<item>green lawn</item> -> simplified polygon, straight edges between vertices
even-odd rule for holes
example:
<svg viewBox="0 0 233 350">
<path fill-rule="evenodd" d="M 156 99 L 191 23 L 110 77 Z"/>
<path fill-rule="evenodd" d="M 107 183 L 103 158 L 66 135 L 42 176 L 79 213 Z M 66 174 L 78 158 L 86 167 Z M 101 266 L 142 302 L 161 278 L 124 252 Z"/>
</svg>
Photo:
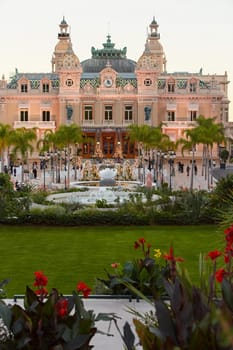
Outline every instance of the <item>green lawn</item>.
<svg viewBox="0 0 233 350">
<path fill-rule="evenodd" d="M 93 288 L 95 284 L 95 277 L 103 277 L 105 268 L 111 270 L 110 263 L 115 262 L 122 262 L 141 256 L 140 252 L 134 250 L 133 245 L 138 238 L 143 237 L 152 244 L 152 248 L 159 248 L 164 252 L 169 250 L 170 243 L 172 242 L 175 250 L 175 255 L 183 257 L 190 274 L 196 280 L 198 275 L 198 258 L 200 252 L 205 253 L 216 248 L 220 249 L 223 245 L 223 233 L 217 226 L 178 226 L 136 227 L 132 226 L 126 227 L 49 227 L 37 226 L 33 227 L 25 226 L 16 227 L 8 226 L 0 226 L 0 245 L 1 267 L 0 280 L 10 277 L 10 282 L 7 287 L 7 293 L 9 298 L 16 294 L 24 294 L 26 285 L 32 287 L 34 276 L 34 271 L 41 270 L 49 277 L 48 289 L 55 287 L 65 294 L 70 294 L 75 288 L 78 281 L 83 280 Z"/>
</svg>

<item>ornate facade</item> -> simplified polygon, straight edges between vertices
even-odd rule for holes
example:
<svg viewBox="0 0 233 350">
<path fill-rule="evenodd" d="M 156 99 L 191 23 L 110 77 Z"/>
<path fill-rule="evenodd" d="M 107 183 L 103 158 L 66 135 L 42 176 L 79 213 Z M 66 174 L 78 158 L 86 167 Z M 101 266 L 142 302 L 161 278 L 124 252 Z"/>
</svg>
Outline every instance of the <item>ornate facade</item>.
<svg viewBox="0 0 233 350">
<path fill-rule="evenodd" d="M 3 77 L 0 81 L 0 122 L 10 124 L 15 128 L 24 127 L 28 128 L 36 127 L 40 139 L 46 129 L 55 130 L 62 124 L 76 123 L 81 126 L 83 133 L 94 141 L 82 144 L 82 157 L 87 158 L 95 156 L 107 158 L 120 157 L 131 158 L 135 157 L 135 149 L 128 139 L 127 128 L 130 124 L 157 126 L 164 122 L 163 130 L 174 141 L 182 136 L 182 130 L 192 126 L 199 115 L 203 115 L 208 118 L 217 117 L 218 122 L 227 123 L 229 106 L 227 73 L 220 75 L 203 74 L 201 69 L 198 73 L 180 72 L 167 73 L 166 56 L 160 41 L 157 23 L 154 18 L 150 24 L 144 50 L 137 62 L 127 58 L 127 48 L 117 49 L 108 34 L 102 49 L 91 48 L 91 58 L 81 62 L 73 50 L 68 24 L 63 17 L 58 35 L 58 40 L 52 56 L 52 68 L 50 73 L 21 73 L 16 70 L 15 74 L 7 82 Z"/>
</svg>

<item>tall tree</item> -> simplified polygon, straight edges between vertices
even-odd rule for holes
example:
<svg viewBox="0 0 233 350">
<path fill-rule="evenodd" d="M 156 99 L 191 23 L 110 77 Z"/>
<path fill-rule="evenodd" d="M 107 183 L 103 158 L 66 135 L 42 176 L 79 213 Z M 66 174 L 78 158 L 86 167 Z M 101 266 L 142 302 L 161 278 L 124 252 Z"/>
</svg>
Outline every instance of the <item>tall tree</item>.
<svg viewBox="0 0 233 350">
<path fill-rule="evenodd" d="M 22 167 L 21 182 L 24 182 L 24 165 L 28 163 L 28 157 L 29 153 L 32 153 L 33 149 L 34 149 L 33 144 L 36 140 L 37 136 L 36 135 L 36 130 L 34 127 L 33 129 L 19 128 L 14 131 L 11 136 L 12 152 L 15 156 L 16 155 L 20 154 Z"/>
<path fill-rule="evenodd" d="M 226 143 L 224 132 L 224 128 L 222 123 L 216 123 L 216 118 L 206 118 L 201 114 L 197 119 L 197 124 L 196 129 L 199 135 L 200 143 L 204 144 L 203 145 L 203 167 L 205 170 L 205 178 L 207 178 L 209 188 L 209 168 L 211 168 L 211 172 L 212 174 L 213 155 L 213 149 L 214 145 L 218 145 L 222 143 Z M 211 184 L 212 182 L 212 175 L 211 176 Z"/>
<path fill-rule="evenodd" d="M 65 154 L 65 169 L 67 169 L 67 181 L 66 185 L 68 189 L 70 185 L 70 163 L 72 152 L 72 147 L 77 144 L 81 144 L 83 141 L 83 136 L 81 128 L 75 124 L 70 124 L 72 125 L 61 125 L 57 131 L 56 132 L 54 137 L 56 138 L 56 144 L 60 150 L 64 152 Z"/>
<path fill-rule="evenodd" d="M 191 167 L 190 186 L 190 191 L 194 191 L 193 190 L 194 172 L 195 158 L 196 145 L 200 143 L 200 138 L 199 131 L 195 128 L 191 128 L 193 129 L 188 129 L 184 130 L 184 132 L 185 138 L 180 138 L 177 143 L 181 145 L 181 151 L 183 155 L 184 153 L 184 151 L 188 151 L 192 153 Z"/>
<path fill-rule="evenodd" d="M 1 124 L 0 122 L 0 151 L 1 167 L 0 171 L 3 172 L 4 166 L 4 156 L 7 152 L 7 165 L 8 167 L 9 152 L 8 152 L 10 144 L 11 144 L 11 139 L 13 131 L 12 127 L 10 125 L 6 124 Z"/>
<path fill-rule="evenodd" d="M 145 167 L 143 159 L 149 159 L 149 164 L 153 158 L 153 168 L 155 164 L 155 154 L 158 154 L 158 151 L 165 152 L 169 150 L 174 149 L 174 143 L 170 140 L 169 136 L 162 132 L 162 124 L 156 127 L 152 127 L 147 125 L 143 125 L 139 126 L 133 124 L 128 127 L 129 135 L 131 142 L 136 142 L 138 146 L 138 160 L 139 166 L 142 162 L 144 174 L 145 172 Z M 158 158 L 156 164 L 157 171 L 156 180 L 158 179 Z M 145 179 L 145 173 L 144 175 L 144 181 Z M 155 173 L 155 167 L 154 170 Z M 150 168 L 150 163 L 149 166 Z"/>
</svg>

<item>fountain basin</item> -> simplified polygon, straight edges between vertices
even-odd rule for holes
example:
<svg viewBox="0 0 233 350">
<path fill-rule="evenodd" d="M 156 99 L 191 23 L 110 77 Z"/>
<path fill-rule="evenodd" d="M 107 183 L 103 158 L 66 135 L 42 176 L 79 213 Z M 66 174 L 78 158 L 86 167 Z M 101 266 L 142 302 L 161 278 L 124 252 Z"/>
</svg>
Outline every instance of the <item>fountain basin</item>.
<svg viewBox="0 0 233 350">
<path fill-rule="evenodd" d="M 56 194 L 52 194 L 47 197 L 47 200 L 56 203 L 72 203 L 91 204 L 95 204 L 97 200 L 105 200 L 109 204 L 115 204 L 119 200 L 120 203 L 129 200 L 129 192 L 119 189 L 115 187 L 115 191 L 108 187 L 102 187 L 90 186 L 86 191 L 61 193 Z M 86 188 L 86 185 L 81 187 Z"/>
</svg>

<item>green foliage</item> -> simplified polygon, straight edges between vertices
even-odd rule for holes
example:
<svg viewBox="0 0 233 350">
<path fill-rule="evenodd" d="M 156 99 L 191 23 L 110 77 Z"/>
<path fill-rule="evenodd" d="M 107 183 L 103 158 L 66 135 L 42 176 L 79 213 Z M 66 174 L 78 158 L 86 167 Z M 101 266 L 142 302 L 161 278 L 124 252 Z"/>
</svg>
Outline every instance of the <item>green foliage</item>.
<svg viewBox="0 0 233 350">
<path fill-rule="evenodd" d="M 210 204 L 209 206 L 213 215 L 216 217 L 216 221 L 223 229 L 230 226 L 233 221 L 233 175 L 228 175 L 227 177 L 223 178 L 220 179 L 216 187 L 211 194 L 210 199 Z"/>
<path fill-rule="evenodd" d="M 226 162 L 228 160 L 229 156 L 229 151 L 227 149 L 223 149 L 220 153 L 220 159 L 224 162 Z"/>
<path fill-rule="evenodd" d="M 145 297 L 138 288 L 138 292 L 131 283 L 126 283 L 128 288 L 156 308 L 148 313 L 141 314 L 130 308 L 129 312 L 134 315 L 133 322 L 143 350 L 174 350 L 178 349 L 183 350 L 205 349 L 212 350 L 231 350 L 233 346 L 232 328 L 233 326 L 233 287 L 232 278 L 233 274 L 232 267 L 233 225 L 224 231 L 225 245 L 223 252 L 216 250 L 209 252 L 207 256 L 212 260 L 212 270 L 207 280 L 209 284 L 208 288 L 201 283 L 201 288 L 191 283 L 183 269 L 179 271 L 175 263 L 181 259 L 175 257 L 171 247 L 169 255 L 164 256 L 169 262 L 169 272 L 163 280 L 164 287 L 168 296 L 168 300 L 164 301 L 158 294 L 152 302 Z M 225 268 L 216 269 L 216 259 L 224 254 Z M 135 350 L 134 342 L 131 341 L 130 346 L 127 350 Z M 132 340 L 132 336 L 128 330 L 124 335 Z M 221 284 L 221 290 L 219 293 L 215 280 Z"/>
<path fill-rule="evenodd" d="M 57 349 L 76 350 L 87 350 L 92 348 L 90 341 L 97 331 L 96 324 L 97 321 L 110 321 L 115 318 L 115 314 L 101 314 L 95 315 L 93 310 L 86 310 L 78 291 L 73 291 L 71 296 L 64 297 L 56 289 L 52 289 L 48 296 L 46 292 L 46 300 L 41 293 L 37 294 L 27 286 L 24 303 L 24 308 L 16 304 L 12 305 L 6 305 L 3 301 L 0 305 L 0 316 L 4 325 L 8 331 L 8 335 L 2 343 L 0 340 L 0 349 L 4 349 L 41 350 Z M 82 282 L 83 286 L 86 288 L 88 287 Z"/>
<path fill-rule="evenodd" d="M 107 279 L 97 278 L 97 282 L 101 282 L 97 286 L 97 292 L 101 294 L 124 295 L 131 295 L 132 291 L 127 288 L 126 282 L 130 283 L 134 287 L 146 295 L 153 295 L 154 297 L 159 294 L 164 294 L 164 289 L 162 285 L 162 275 L 166 273 L 166 264 L 162 264 L 160 259 L 161 253 L 159 249 L 157 251 L 157 257 L 151 257 L 152 246 L 143 238 L 141 238 L 135 242 L 134 247 L 136 249 L 141 248 L 143 257 L 128 261 L 123 264 L 115 263 L 112 264 L 113 273 L 110 273 L 105 269 Z"/>
<path fill-rule="evenodd" d="M 0 173 L 0 220 L 3 222 L 12 218 L 16 217 L 22 213 L 28 212 L 31 201 L 30 196 L 31 190 L 31 186 L 26 186 L 19 192 L 15 191 L 12 183 L 8 174 Z"/>
<path fill-rule="evenodd" d="M 95 205 L 97 208 L 109 208 L 114 206 L 110 204 L 109 205 L 106 199 L 97 199 Z"/>
<path fill-rule="evenodd" d="M 8 216 L 11 212 L 15 206 L 14 203 L 14 194 L 13 185 L 10 181 L 9 175 L 1 173 L 0 174 L 0 217 L 3 218 Z"/>
<path fill-rule="evenodd" d="M 199 224 L 205 222 L 209 222 L 209 214 L 208 210 L 209 200 L 209 194 L 205 191 L 180 191 L 175 194 L 173 202 L 174 206 L 173 211 L 177 219 L 177 223 L 186 224 Z"/>
<path fill-rule="evenodd" d="M 218 215 L 221 210 L 222 212 L 228 209 L 230 203 L 233 202 L 233 175 L 229 175 L 226 177 L 222 177 L 218 182 L 215 188 L 212 192 L 210 198 L 210 205 L 213 211 L 215 216 L 219 216 Z"/>
<path fill-rule="evenodd" d="M 33 203 L 40 204 L 47 204 L 46 197 L 47 199 L 48 193 L 47 191 L 43 189 L 38 189 L 40 190 L 33 191 L 31 197 Z"/>
<path fill-rule="evenodd" d="M 7 294 L 5 288 L 5 286 L 9 283 L 9 279 L 6 279 L 0 282 L 0 299 L 6 298 Z"/>
</svg>

